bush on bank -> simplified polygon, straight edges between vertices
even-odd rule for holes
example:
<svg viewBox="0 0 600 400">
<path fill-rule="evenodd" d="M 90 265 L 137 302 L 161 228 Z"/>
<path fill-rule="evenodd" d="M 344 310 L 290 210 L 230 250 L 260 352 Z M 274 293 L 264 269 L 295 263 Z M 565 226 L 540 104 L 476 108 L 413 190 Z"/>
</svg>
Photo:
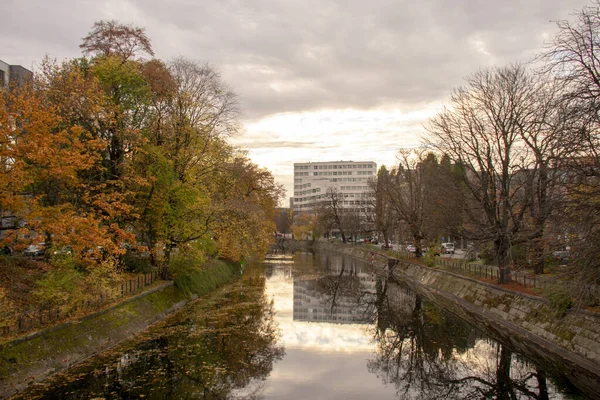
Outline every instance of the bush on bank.
<svg viewBox="0 0 600 400">
<path fill-rule="evenodd" d="M 231 281 L 234 276 L 239 275 L 240 267 L 239 263 L 223 261 L 224 260 L 211 259 L 201 264 L 195 263 L 192 257 L 184 256 L 173 259 L 171 265 L 171 270 L 174 283 L 184 294 L 188 295 L 195 294 L 199 296 L 203 295 Z"/>
</svg>

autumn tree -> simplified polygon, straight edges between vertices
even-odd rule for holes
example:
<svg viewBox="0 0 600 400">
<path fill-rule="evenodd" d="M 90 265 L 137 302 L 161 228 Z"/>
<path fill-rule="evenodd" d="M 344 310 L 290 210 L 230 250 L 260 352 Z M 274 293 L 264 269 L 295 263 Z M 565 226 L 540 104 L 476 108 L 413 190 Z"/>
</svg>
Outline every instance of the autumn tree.
<svg viewBox="0 0 600 400">
<path fill-rule="evenodd" d="M 102 21 L 95 25 L 80 47 L 88 57 L 58 63 L 45 60 L 33 88 L 18 92 L 2 92 L 0 102 L 2 176 L 0 180 L 0 209 L 4 221 L 11 220 L 10 233 L 4 236 L 4 244 L 17 243 L 22 233 L 44 235 L 47 246 L 69 246 L 82 267 L 112 275 L 119 270 L 116 263 L 127 249 L 150 250 L 152 264 L 163 267 L 163 277 L 168 278 L 172 254 L 189 255 L 186 264 L 199 265 L 209 257 L 220 257 L 238 261 L 265 252 L 274 231 L 274 210 L 285 193 L 269 171 L 252 163 L 244 152 L 233 147 L 227 139 L 239 129 L 239 110 L 235 93 L 224 83 L 217 71 L 208 65 L 182 59 L 167 63 L 154 59 L 147 60 L 142 56 L 154 54 L 143 29 Z"/>
<path fill-rule="evenodd" d="M 131 234 L 125 234 L 127 221 L 132 220 L 133 208 L 123 191 L 111 190 L 122 186 L 125 182 L 110 183 L 108 179 L 110 165 L 106 161 L 106 157 L 108 138 L 99 133 L 98 128 L 108 123 L 110 117 L 106 111 L 110 106 L 99 80 L 91 73 L 89 63 L 82 59 L 75 59 L 58 64 L 45 59 L 39 74 L 36 77 L 36 95 L 40 97 L 45 104 L 52 107 L 63 127 L 77 127 L 85 132 L 91 140 L 102 145 L 96 148 L 94 163 L 91 167 L 78 173 L 78 178 L 82 187 L 76 198 L 79 207 L 88 214 L 101 216 L 104 226 L 109 227 L 113 234 L 115 245 L 97 243 L 93 248 L 100 246 L 111 255 L 113 249 L 118 253 L 125 236 L 131 240 Z M 61 189 L 49 179 L 46 184 L 56 190 Z M 71 190 L 60 190 L 63 195 L 68 193 L 75 195 Z"/>
<path fill-rule="evenodd" d="M 229 164 L 228 176 L 231 181 L 228 190 L 220 192 L 216 203 L 221 205 L 214 216 L 216 221 L 215 232 L 217 244 L 221 255 L 227 259 L 240 260 L 249 259 L 254 255 L 265 254 L 268 247 L 272 242 L 275 226 L 273 221 L 275 208 L 285 192 L 282 186 L 276 183 L 268 170 L 259 167 L 248 159 L 245 154 L 239 154 Z"/>
<path fill-rule="evenodd" d="M 47 247 L 69 246 L 78 256 L 92 264 L 91 260 L 86 260 L 87 250 L 102 246 L 111 254 L 118 253 L 119 243 L 129 237 L 128 233 L 108 222 L 103 214 L 93 204 L 104 199 L 88 192 L 89 187 L 85 177 L 98 166 L 99 159 L 98 154 L 105 145 L 80 126 L 65 123 L 57 107 L 49 101 L 44 92 L 27 88 L 17 92 L 3 93 L 0 108 L 0 125 L 2 129 L 3 189 L 1 208 L 12 218 L 11 233 L 4 237 L 4 241 L 18 246 L 23 233 L 43 236 Z M 112 210 L 107 206 L 106 211 Z"/>
<path fill-rule="evenodd" d="M 342 215 L 341 223 L 344 227 L 346 233 L 351 239 L 354 244 L 357 239 L 367 228 L 366 224 L 366 220 L 363 214 L 355 208 L 355 209 L 345 211 Z"/>
<path fill-rule="evenodd" d="M 287 234 L 291 232 L 291 228 L 293 224 L 293 209 L 289 208 L 283 208 L 276 211 L 275 219 L 275 223 L 277 231 L 284 234 Z"/>
<path fill-rule="evenodd" d="M 115 56 L 124 61 L 140 57 L 144 53 L 153 56 L 154 54 L 150 41 L 145 32 L 146 29 L 122 24 L 115 20 L 107 21 L 102 20 L 94 23 L 91 31 L 87 36 L 83 38 L 80 47 L 85 55 L 108 57 Z"/>
<path fill-rule="evenodd" d="M 293 238 L 297 240 L 314 239 L 322 236 L 323 232 L 323 225 L 319 219 L 317 213 L 306 212 L 302 212 L 294 217 L 293 223 L 291 227 Z"/>
<path fill-rule="evenodd" d="M 545 261 L 555 239 L 548 237 L 548 226 L 551 219 L 556 219 L 559 209 L 566 204 L 562 193 L 564 185 L 564 176 L 557 168 L 563 160 L 572 158 L 576 149 L 568 144 L 577 128 L 572 125 L 572 115 L 569 105 L 563 101 L 563 87 L 557 80 L 544 77 L 531 76 L 525 84 L 530 86 L 528 113 L 520 118 L 518 129 L 521 145 L 529 150 L 530 164 L 518 173 L 527 182 L 526 191 L 520 193 L 528 197 L 523 203 L 529 203 L 529 216 L 526 220 L 526 227 L 528 234 L 529 257 L 535 274 L 543 274 Z"/>
<path fill-rule="evenodd" d="M 227 138 L 236 131 L 238 110 L 236 96 L 222 81 L 218 73 L 208 66 L 183 59 L 179 59 L 165 66 L 156 62 L 152 65 L 146 64 L 143 71 L 152 93 L 148 115 L 143 132 L 147 141 L 133 157 L 138 172 L 149 185 L 140 188 L 138 207 L 143 218 L 140 222 L 141 234 L 150 247 L 156 264 L 168 265 L 171 249 L 212 235 L 214 227 L 222 213 L 225 204 L 223 197 L 229 195 L 235 179 L 231 171 L 232 160 L 236 157 L 234 149 L 226 142 Z"/>
<path fill-rule="evenodd" d="M 523 143 L 522 133 L 528 130 L 535 105 L 534 97 L 535 87 L 523 67 L 517 65 L 504 68 L 482 70 L 467 78 L 467 85 L 456 89 L 451 98 L 451 108 L 445 109 L 429 121 L 428 130 L 432 137 L 430 144 L 448 157 L 463 170 L 462 181 L 466 194 L 464 211 L 466 217 L 469 237 L 478 240 L 489 240 L 493 243 L 500 274 L 500 283 L 509 281 L 510 248 L 515 244 L 529 240 L 525 218 L 531 206 L 531 197 L 526 192 L 531 189 L 521 172 L 537 168 L 530 148 Z"/>
<path fill-rule="evenodd" d="M 430 153 L 427 158 L 431 167 L 435 171 L 431 177 L 427 190 L 428 201 L 426 203 L 426 226 L 430 239 L 441 240 L 442 237 L 462 237 L 463 213 L 464 200 L 463 191 L 460 180 L 462 169 L 457 165 L 453 165 L 449 157 L 444 154 L 432 158 L 433 154 Z"/>
</svg>

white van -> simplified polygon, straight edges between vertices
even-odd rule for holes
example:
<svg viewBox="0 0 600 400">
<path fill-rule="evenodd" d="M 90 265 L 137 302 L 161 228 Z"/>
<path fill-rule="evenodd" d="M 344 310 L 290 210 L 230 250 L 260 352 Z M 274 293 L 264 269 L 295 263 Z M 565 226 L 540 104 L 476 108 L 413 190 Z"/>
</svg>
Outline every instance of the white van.
<svg viewBox="0 0 600 400">
<path fill-rule="evenodd" d="M 453 242 L 448 242 L 446 243 L 442 243 L 441 248 L 442 253 L 445 254 L 454 254 L 455 252 L 455 247 Z"/>
</svg>

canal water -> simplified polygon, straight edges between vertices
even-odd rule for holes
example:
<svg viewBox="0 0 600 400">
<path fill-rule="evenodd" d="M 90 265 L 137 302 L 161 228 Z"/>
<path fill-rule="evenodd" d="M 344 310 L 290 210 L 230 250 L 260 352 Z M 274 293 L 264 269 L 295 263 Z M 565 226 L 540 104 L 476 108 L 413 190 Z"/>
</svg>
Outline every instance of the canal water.
<svg viewBox="0 0 600 400">
<path fill-rule="evenodd" d="M 377 276 L 367 264 L 344 256 L 331 254 L 296 253 L 271 255 L 262 263 L 246 267 L 241 280 L 191 304 L 137 337 L 19 394 L 18 399 L 50 398 L 77 399 L 311 399 L 567 399 L 596 398 L 598 393 L 581 394 L 558 372 L 542 366 L 502 344 L 400 285 Z"/>
</svg>

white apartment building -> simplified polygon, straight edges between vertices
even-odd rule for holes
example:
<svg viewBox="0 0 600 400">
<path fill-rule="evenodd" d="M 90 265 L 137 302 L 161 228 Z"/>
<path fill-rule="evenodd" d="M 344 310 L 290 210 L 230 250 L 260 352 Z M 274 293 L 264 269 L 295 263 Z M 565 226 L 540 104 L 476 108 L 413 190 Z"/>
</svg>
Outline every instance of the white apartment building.
<svg viewBox="0 0 600 400">
<path fill-rule="evenodd" d="M 313 210 L 318 203 L 326 199 L 327 188 L 334 188 L 343 198 L 342 207 L 357 211 L 365 211 L 365 202 L 369 192 L 368 181 L 376 176 L 377 166 L 375 162 L 369 161 L 356 162 L 352 161 L 332 161 L 324 162 L 294 163 L 294 195 L 291 202 L 295 213 Z"/>
</svg>

